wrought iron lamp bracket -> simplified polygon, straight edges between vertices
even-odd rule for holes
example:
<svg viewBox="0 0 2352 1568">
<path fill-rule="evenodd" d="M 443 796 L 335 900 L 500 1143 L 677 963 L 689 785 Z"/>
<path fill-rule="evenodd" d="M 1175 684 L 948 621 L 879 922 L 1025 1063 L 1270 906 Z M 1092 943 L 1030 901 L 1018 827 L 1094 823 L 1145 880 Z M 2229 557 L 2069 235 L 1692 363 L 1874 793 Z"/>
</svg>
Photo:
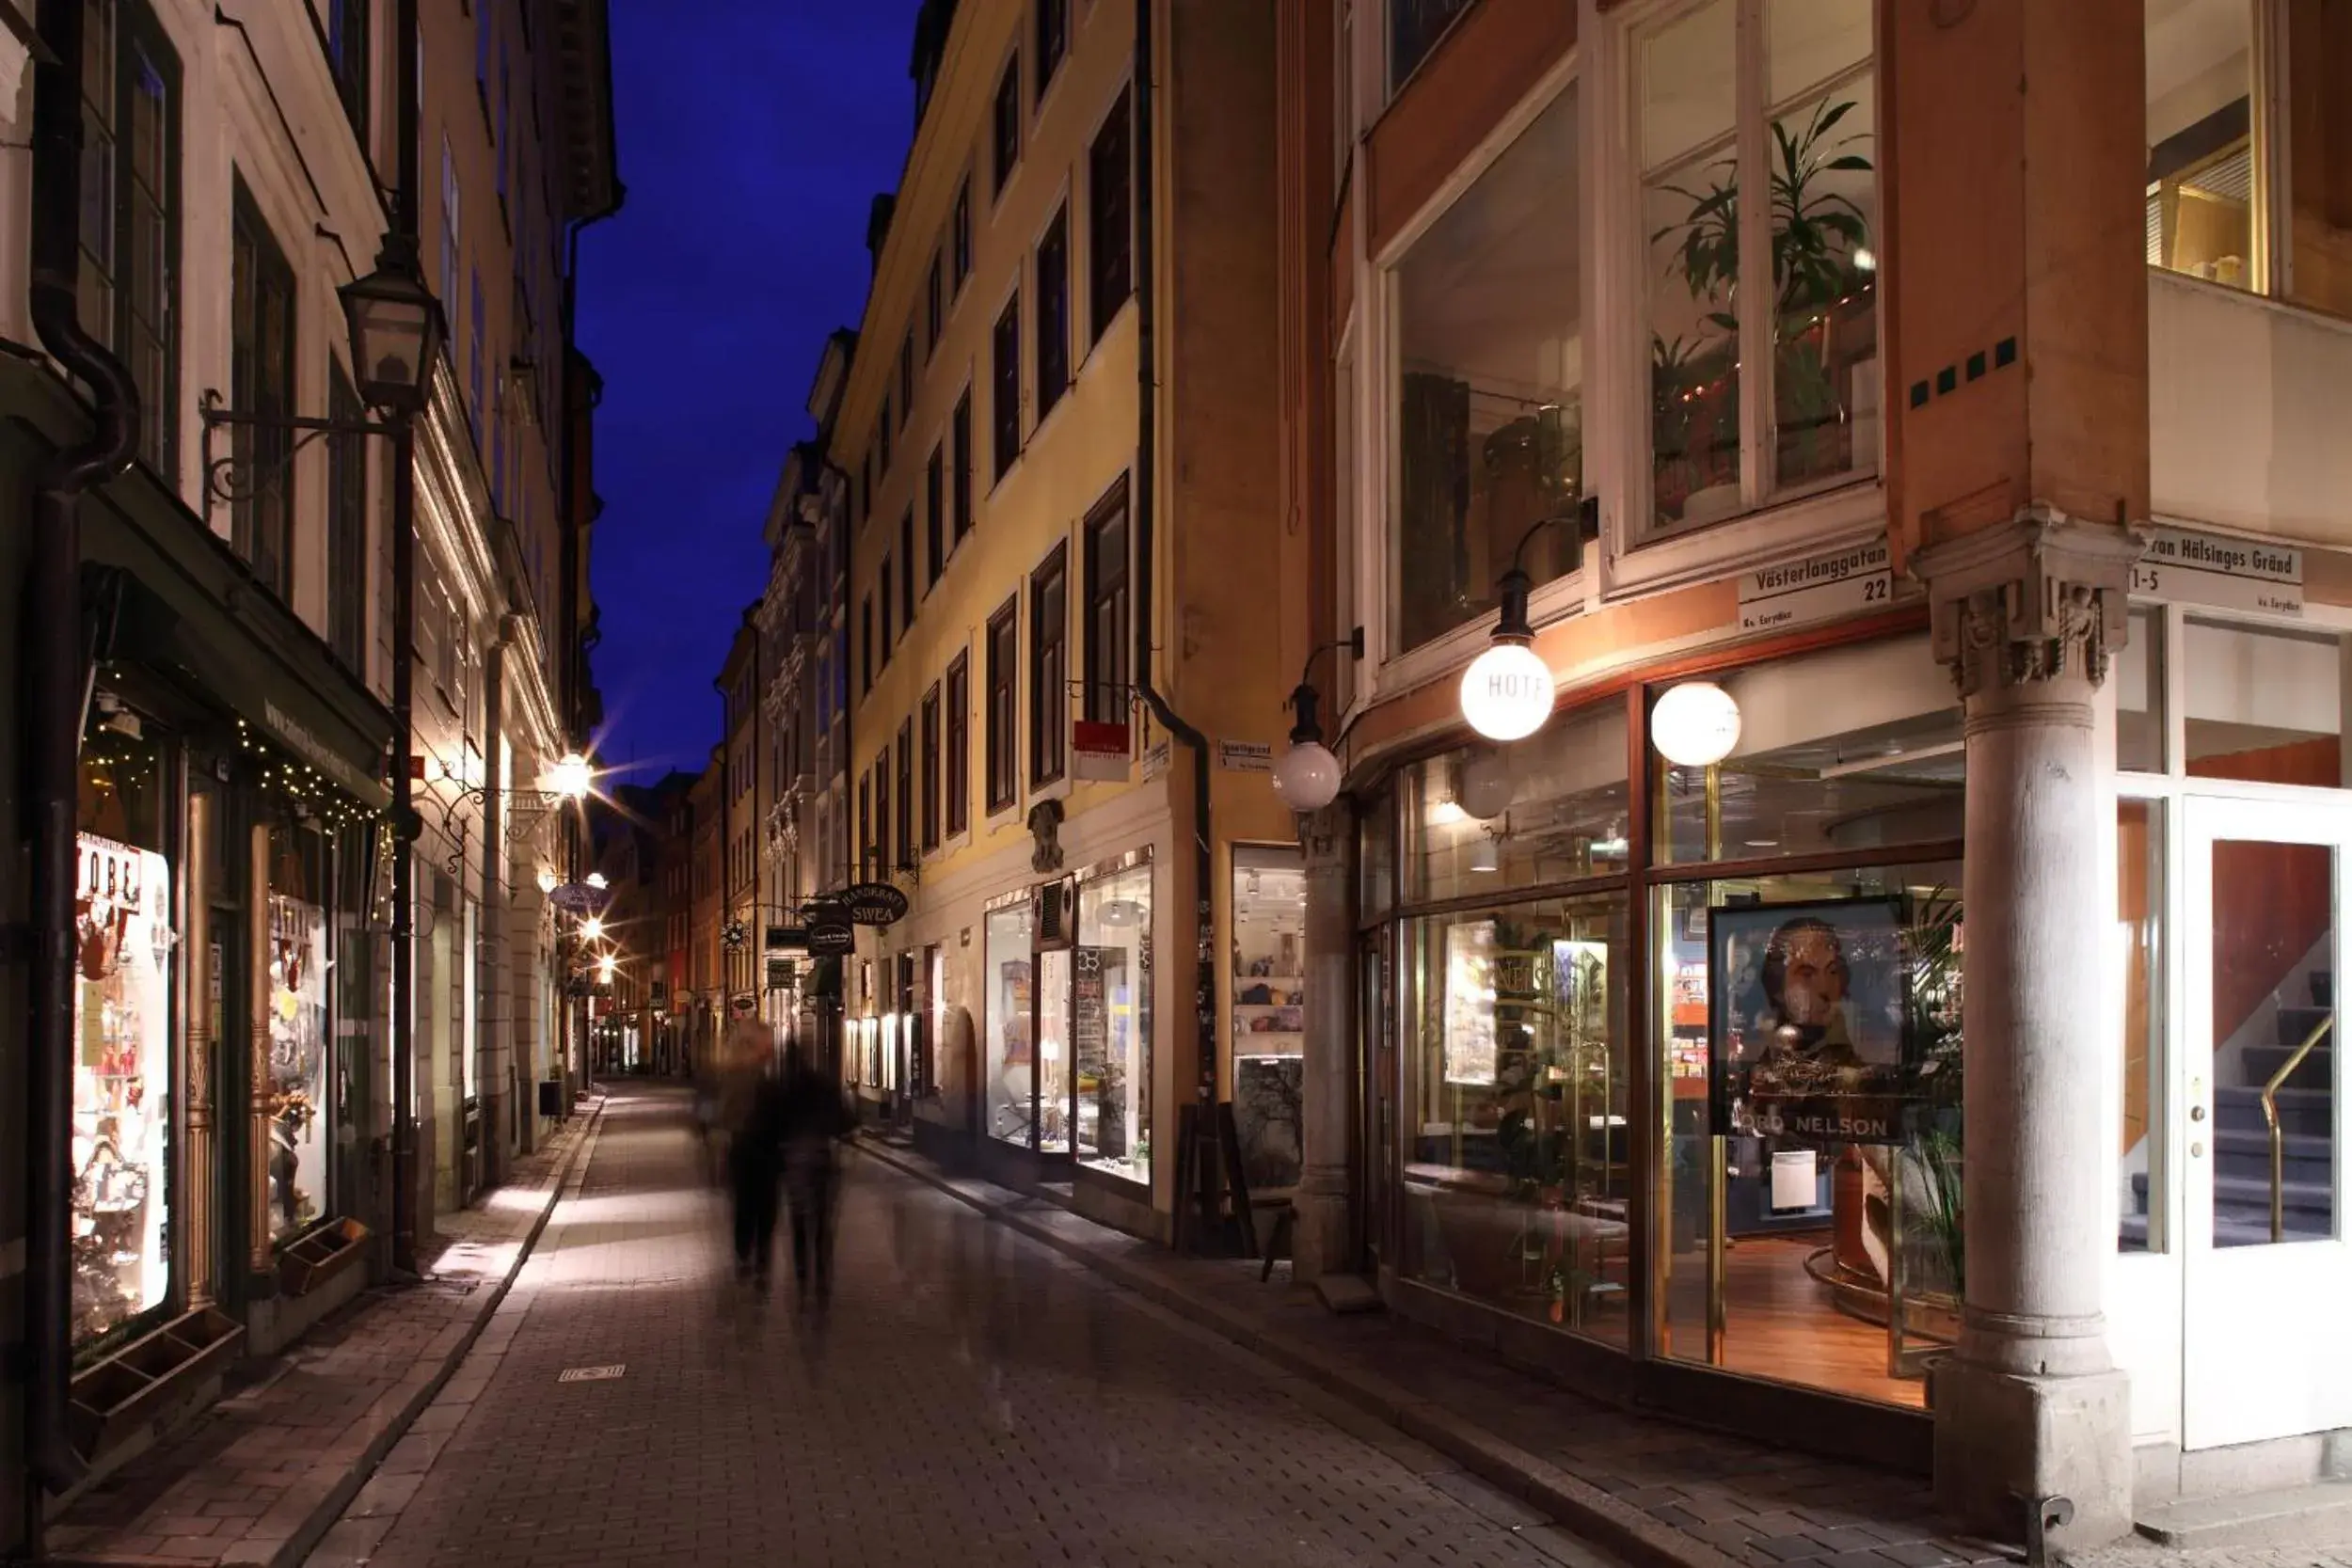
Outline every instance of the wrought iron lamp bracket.
<svg viewBox="0 0 2352 1568">
<path fill-rule="evenodd" d="M 207 500 L 231 506 L 255 498 L 275 483 L 305 447 L 326 436 L 350 436 L 390 434 L 397 428 L 392 421 L 371 420 L 333 420 L 298 417 L 277 417 L 233 411 L 226 407 L 216 388 L 207 388 L 199 404 L 202 424 L 200 458 Z M 268 462 L 232 452 L 214 457 L 214 431 L 225 427 L 299 433 L 297 439 Z"/>
</svg>

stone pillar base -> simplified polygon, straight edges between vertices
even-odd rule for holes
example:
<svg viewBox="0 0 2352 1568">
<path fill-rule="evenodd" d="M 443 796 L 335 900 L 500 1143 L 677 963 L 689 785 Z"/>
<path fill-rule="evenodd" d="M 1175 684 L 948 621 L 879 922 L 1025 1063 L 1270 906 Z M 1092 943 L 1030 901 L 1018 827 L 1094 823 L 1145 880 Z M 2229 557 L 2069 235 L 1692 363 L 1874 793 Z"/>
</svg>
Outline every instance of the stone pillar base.
<svg viewBox="0 0 2352 1568">
<path fill-rule="evenodd" d="M 1995 1370 L 1955 1359 L 1934 1369 L 1935 1481 L 1938 1504 L 1965 1528 L 1998 1541 L 2024 1541 L 2034 1499 L 2065 1497 L 2073 1506 L 2072 1522 L 2049 1531 L 2049 1545 L 2076 1549 L 2103 1544 L 2127 1534 L 2132 1527 L 2133 1471 L 2128 1377 L 2120 1370 L 2068 1376 L 2031 1375 Z"/>
</svg>

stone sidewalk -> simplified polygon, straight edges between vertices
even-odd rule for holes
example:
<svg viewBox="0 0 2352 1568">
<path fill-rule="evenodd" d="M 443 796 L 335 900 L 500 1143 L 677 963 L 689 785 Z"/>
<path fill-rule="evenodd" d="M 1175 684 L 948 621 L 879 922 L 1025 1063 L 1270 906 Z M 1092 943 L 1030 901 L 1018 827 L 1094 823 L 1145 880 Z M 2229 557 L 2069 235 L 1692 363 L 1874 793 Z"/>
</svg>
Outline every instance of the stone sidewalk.
<svg viewBox="0 0 2352 1568">
<path fill-rule="evenodd" d="M 1927 1481 L 1689 1427 L 1592 1401 L 1382 1313 L 1331 1316 L 1303 1291 L 1285 1289 L 1286 1266 L 1262 1287 L 1258 1262 L 1188 1259 L 1084 1219 L 1049 1202 L 985 1182 L 952 1177 L 908 1150 L 866 1138 L 866 1153 L 939 1187 L 1005 1226 L 1047 1244 L 1235 1342 L 1443 1454 L 1466 1469 L 1629 1560 L 1673 1568 L 1921 1568 L 2016 1560 L 2008 1547 L 1952 1535 L 1935 1514 Z"/>
<path fill-rule="evenodd" d="M 301 1561 L 402 1435 L 450 1380 L 524 1263 L 564 1186 L 577 1184 L 602 1119 L 601 1099 L 539 1150 L 518 1161 L 510 1180 L 468 1210 L 443 1215 L 420 1284 L 371 1289 L 278 1356 L 231 1374 L 230 1392 L 182 1432 L 94 1486 L 48 1525 L 48 1561 L 76 1568 L 278 1568 Z"/>
</svg>

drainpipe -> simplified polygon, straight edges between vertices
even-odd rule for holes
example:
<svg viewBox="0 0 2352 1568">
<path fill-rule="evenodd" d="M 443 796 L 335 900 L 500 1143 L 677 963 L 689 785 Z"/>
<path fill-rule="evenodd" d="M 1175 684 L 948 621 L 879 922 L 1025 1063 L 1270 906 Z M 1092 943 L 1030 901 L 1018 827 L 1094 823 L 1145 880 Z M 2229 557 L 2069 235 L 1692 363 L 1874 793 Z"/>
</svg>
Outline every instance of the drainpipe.
<svg viewBox="0 0 2352 1568">
<path fill-rule="evenodd" d="M 391 776 L 393 831 L 391 964 L 392 1191 L 391 1197 L 391 1268 L 395 1275 L 417 1275 L 414 1070 L 415 1035 L 415 844 L 420 825 L 414 803 L 415 522 L 414 421 L 421 413 L 394 420 L 391 474 L 392 613 L 396 633 L 391 675 L 393 719 L 398 747 Z M 421 120 L 417 0 L 399 0 L 394 8 L 396 167 L 392 232 L 417 254 Z M 419 373 L 427 388 L 437 367 L 425 364 Z"/>
<path fill-rule="evenodd" d="M 72 1356 L 70 1233 L 74 879 L 79 752 L 91 676 L 82 624 L 78 503 L 83 493 L 124 471 L 135 452 L 139 424 L 138 391 L 124 365 L 84 330 L 77 314 L 82 119 L 79 71 L 83 56 L 83 0 L 40 0 L 37 29 L 46 50 L 35 68 L 30 310 L 39 339 L 58 363 L 95 390 L 91 434 L 50 456 L 39 477 L 21 623 L 27 691 L 27 800 L 31 847 L 31 916 L 38 941 L 27 1056 L 26 1464 L 44 1488 L 61 1493 L 87 1473 L 66 1428 Z"/>
<path fill-rule="evenodd" d="M 77 317 L 81 122 L 77 71 L 83 45 L 81 0 L 41 0 L 38 34 L 47 49 L 36 71 L 31 315 L 43 347 L 96 391 L 90 437 L 56 452 L 42 467 L 27 571 L 24 644 L 27 669 L 41 672 L 27 701 L 32 912 L 39 938 L 27 1078 L 30 1190 L 28 1220 L 28 1464 L 46 1486 L 61 1491 L 84 1473 L 65 1427 L 71 1367 L 70 1157 L 74 845 L 79 749 L 94 673 L 81 626 L 79 496 L 126 469 L 135 452 L 140 413 L 137 389 L 124 366 L 84 330 Z"/>
<path fill-rule="evenodd" d="M 1209 746 L 1205 735 L 1177 713 L 1152 674 L 1155 543 L 1154 532 L 1156 467 L 1156 293 L 1154 239 L 1153 63 L 1154 0 L 1136 0 L 1133 63 L 1136 177 L 1136 218 L 1138 386 L 1135 505 L 1137 614 L 1135 625 L 1135 662 L 1137 690 L 1160 724 L 1193 752 L 1198 960 L 1196 989 L 1199 1073 L 1195 1092 L 1200 1153 L 1216 1148 L 1217 1053 L 1216 988 L 1215 882 Z M 1197 1163 L 1204 1243 L 1215 1227 L 1216 1161 L 1203 1157 Z M 1185 1194 L 1174 1194 L 1175 1213 L 1180 1217 Z"/>
</svg>

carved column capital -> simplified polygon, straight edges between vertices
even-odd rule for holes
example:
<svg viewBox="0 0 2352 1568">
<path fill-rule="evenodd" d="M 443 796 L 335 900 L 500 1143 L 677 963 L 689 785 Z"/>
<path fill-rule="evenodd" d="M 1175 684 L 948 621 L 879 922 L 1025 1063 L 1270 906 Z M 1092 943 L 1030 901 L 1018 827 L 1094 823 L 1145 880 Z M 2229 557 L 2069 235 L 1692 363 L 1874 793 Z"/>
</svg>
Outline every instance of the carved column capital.
<svg viewBox="0 0 2352 1568">
<path fill-rule="evenodd" d="M 1910 568 L 1928 587 L 1933 653 L 1952 673 L 1963 699 L 2080 676 L 2095 686 L 2104 679 L 2108 656 L 2125 643 L 2130 569 L 2144 548 L 2145 539 L 2129 529 L 2082 522 L 2037 502 L 2005 524 L 1919 550 Z"/>
</svg>

